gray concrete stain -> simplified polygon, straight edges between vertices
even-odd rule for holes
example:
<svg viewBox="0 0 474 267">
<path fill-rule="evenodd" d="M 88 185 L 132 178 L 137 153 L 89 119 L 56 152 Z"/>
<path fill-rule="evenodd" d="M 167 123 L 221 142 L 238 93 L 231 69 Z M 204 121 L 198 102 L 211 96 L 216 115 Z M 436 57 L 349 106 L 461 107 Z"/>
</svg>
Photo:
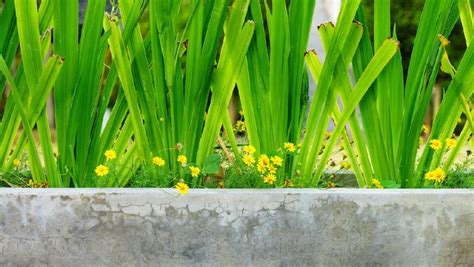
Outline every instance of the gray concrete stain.
<svg viewBox="0 0 474 267">
<path fill-rule="evenodd" d="M 474 231 L 474 191 L 464 190 L 443 191 L 363 190 L 192 190 L 189 195 L 178 197 L 174 190 L 46 190 L 5 190 L 0 191 L 0 265 L 105 266 L 143 266 L 150 265 L 173 266 L 197 265 L 212 266 L 402 266 L 472 266 L 474 262 Z"/>
</svg>

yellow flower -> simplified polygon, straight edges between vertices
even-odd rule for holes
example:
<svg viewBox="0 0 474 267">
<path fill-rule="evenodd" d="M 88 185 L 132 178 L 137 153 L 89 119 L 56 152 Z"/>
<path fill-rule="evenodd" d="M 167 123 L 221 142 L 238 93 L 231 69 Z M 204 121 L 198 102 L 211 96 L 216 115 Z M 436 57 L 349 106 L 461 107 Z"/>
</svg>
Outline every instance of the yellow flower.
<svg viewBox="0 0 474 267">
<path fill-rule="evenodd" d="M 175 187 L 181 195 L 186 195 L 188 193 L 189 187 L 186 183 L 182 182 L 178 182 Z"/>
<path fill-rule="evenodd" d="M 271 161 L 274 165 L 281 166 L 283 165 L 283 159 L 281 157 L 277 156 L 273 156 L 271 159 Z"/>
<path fill-rule="evenodd" d="M 273 185 L 276 180 L 276 176 L 273 174 L 269 174 L 263 177 L 264 183 L 271 185 Z"/>
<path fill-rule="evenodd" d="M 261 156 L 260 154 L 259 161 L 259 165 L 260 163 L 263 164 L 264 166 L 268 166 L 270 164 L 270 160 L 268 156 L 264 154 L 262 154 Z"/>
<path fill-rule="evenodd" d="M 258 172 L 263 174 L 265 172 L 266 168 L 266 166 L 261 162 L 260 161 L 257 165 L 257 170 Z"/>
<path fill-rule="evenodd" d="M 429 172 L 425 174 L 425 179 L 430 181 L 434 180 L 434 172 Z"/>
<path fill-rule="evenodd" d="M 235 130 L 238 132 L 242 133 L 246 131 L 246 125 L 244 121 L 240 120 L 238 121 L 237 122 L 235 126 Z"/>
<path fill-rule="evenodd" d="M 111 160 L 116 158 L 117 156 L 116 152 L 114 150 L 110 149 L 111 150 L 106 150 L 104 154 L 107 160 Z"/>
<path fill-rule="evenodd" d="M 198 177 L 201 171 L 200 170 L 198 167 L 190 166 L 189 168 L 191 172 L 191 176 L 194 177 Z"/>
<path fill-rule="evenodd" d="M 109 168 L 107 166 L 103 165 L 99 165 L 95 168 L 95 172 L 97 176 L 106 176 L 109 172 Z"/>
<path fill-rule="evenodd" d="M 19 159 L 14 159 L 13 164 L 15 167 L 19 167 L 21 163 Z"/>
<path fill-rule="evenodd" d="M 255 162 L 255 160 L 253 156 L 251 155 L 244 155 L 243 157 L 243 161 L 245 165 L 250 166 L 252 166 Z"/>
<path fill-rule="evenodd" d="M 429 181 L 432 181 L 436 183 L 442 183 L 446 177 L 446 175 L 443 169 L 439 168 L 436 169 L 425 174 L 425 179 Z"/>
<path fill-rule="evenodd" d="M 456 140 L 452 138 L 448 138 L 447 140 L 446 138 L 446 143 L 448 147 L 452 149 L 453 148 L 457 145 L 457 141 Z"/>
<path fill-rule="evenodd" d="M 441 148 L 442 144 L 442 142 L 436 139 L 434 139 L 430 141 L 430 147 L 435 150 L 439 150 Z"/>
<path fill-rule="evenodd" d="M 383 189 L 383 187 L 378 179 L 373 178 L 372 181 L 371 181 L 374 186 L 379 189 Z"/>
<path fill-rule="evenodd" d="M 165 160 L 163 158 L 156 156 L 152 158 L 152 160 L 153 164 L 158 166 L 161 167 L 165 165 Z"/>
<path fill-rule="evenodd" d="M 277 168 L 275 166 L 271 165 L 270 164 L 267 168 L 267 169 L 270 174 L 276 174 L 277 170 Z"/>
<path fill-rule="evenodd" d="M 351 166 L 350 162 L 346 161 L 342 161 L 341 164 L 341 169 L 347 169 L 347 170 L 351 168 Z"/>
<path fill-rule="evenodd" d="M 286 142 L 285 144 L 284 142 L 284 148 L 288 151 L 286 152 L 290 152 L 292 153 L 296 151 L 296 148 L 294 144 L 290 142 Z"/>
<path fill-rule="evenodd" d="M 182 166 L 185 166 L 187 163 L 187 157 L 183 155 L 179 155 L 177 159 L 178 162 L 181 163 Z"/>
<path fill-rule="evenodd" d="M 429 134 L 430 129 L 429 128 L 427 125 L 423 124 L 422 128 L 422 132 L 425 134 Z"/>
<path fill-rule="evenodd" d="M 446 177 L 446 175 L 443 169 L 439 168 L 438 167 L 435 171 L 434 176 L 436 178 L 437 182 L 441 183 Z"/>
<path fill-rule="evenodd" d="M 255 147 L 251 145 L 248 145 L 244 147 L 243 150 L 244 152 L 249 154 L 251 155 L 255 153 L 256 152 L 256 148 Z"/>
</svg>

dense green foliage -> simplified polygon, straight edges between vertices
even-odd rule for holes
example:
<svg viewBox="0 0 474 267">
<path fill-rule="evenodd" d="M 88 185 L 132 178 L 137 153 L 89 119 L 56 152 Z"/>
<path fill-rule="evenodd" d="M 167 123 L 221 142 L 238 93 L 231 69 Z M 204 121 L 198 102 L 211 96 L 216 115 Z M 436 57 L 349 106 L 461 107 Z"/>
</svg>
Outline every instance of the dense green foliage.
<svg viewBox="0 0 474 267">
<path fill-rule="evenodd" d="M 363 3 L 374 16 L 366 16 L 360 0 L 344 0 L 336 25 L 324 24 L 318 29 L 327 56 L 324 61 L 307 49 L 315 0 L 269 1 L 237 0 L 146 0 L 118 1 L 110 14 L 105 13 L 106 1 L 89 1 L 83 25 L 79 28 L 78 3 L 59 0 L 43 0 L 38 7 L 37 0 L 5 0 L 0 17 L 0 87 L 6 98 L 5 109 L 0 124 L 0 166 L 5 184 L 22 183 L 20 177 L 31 175 L 30 185 L 57 187 L 94 187 L 151 186 L 168 187 L 180 183 L 180 191 L 185 191 L 185 183 L 195 187 L 211 186 L 248 187 L 315 187 L 322 184 L 321 179 L 336 146 L 342 146 L 360 187 L 421 187 L 441 184 L 463 146 L 467 144 L 474 127 L 472 105 L 474 70 L 474 46 L 469 46 L 474 30 L 474 23 L 470 0 L 430 0 L 413 2 L 414 8 L 404 16 L 399 13 L 407 2 L 380 0 Z M 443 99 L 430 131 L 422 134 L 428 145 L 419 148 L 420 136 L 434 86 L 441 73 L 445 73 L 446 87 Z M 243 138 L 236 136 L 228 108 L 235 89 L 239 96 L 245 122 L 239 126 L 247 132 Z M 308 107 L 308 75 L 316 81 L 317 89 L 312 102 Z M 448 44 L 457 23 L 462 31 L 464 49 L 460 43 L 459 32 L 452 45 Z M 50 118 L 46 108 L 49 96 L 54 98 L 54 118 Z M 453 133 L 461 116 L 467 121 L 456 138 Z M 451 47 L 459 54 L 451 65 Z M 49 120 L 54 119 L 55 127 L 50 129 Z M 328 133 L 330 121 L 336 126 Z M 107 121 L 103 116 L 110 111 Z"/>
</svg>

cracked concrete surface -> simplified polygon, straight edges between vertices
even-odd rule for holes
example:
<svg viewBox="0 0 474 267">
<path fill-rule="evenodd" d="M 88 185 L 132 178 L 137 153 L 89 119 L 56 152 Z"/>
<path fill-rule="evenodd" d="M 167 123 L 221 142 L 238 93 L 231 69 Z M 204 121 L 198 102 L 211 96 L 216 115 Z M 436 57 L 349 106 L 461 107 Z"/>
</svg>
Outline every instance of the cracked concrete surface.
<svg viewBox="0 0 474 267">
<path fill-rule="evenodd" d="M 360 190 L 343 189 L 327 190 L 191 190 L 187 196 L 179 196 L 173 189 L 0 189 L 0 266 L 9 266 L 188 266 L 193 264 L 200 266 L 430 266 L 472 266 L 474 262 L 474 190 Z"/>
</svg>

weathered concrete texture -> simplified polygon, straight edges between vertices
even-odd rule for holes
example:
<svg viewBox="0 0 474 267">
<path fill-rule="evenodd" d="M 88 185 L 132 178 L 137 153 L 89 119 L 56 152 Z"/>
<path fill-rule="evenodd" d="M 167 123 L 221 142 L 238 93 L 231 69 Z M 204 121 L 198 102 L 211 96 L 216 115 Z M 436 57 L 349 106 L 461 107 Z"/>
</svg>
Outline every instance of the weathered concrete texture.
<svg viewBox="0 0 474 267">
<path fill-rule="evenodd" d="M 131 189 L 107 190 L 1 189 L 0 194 L 0 266 L 52 265 L 57 266 L 182 266 L 189 265 L 212 266 L 472 266 L 474 262 L 474 191 L 464 190 L 437 191 L 427 190 L 193 190 L 187 196 L 178 196 L 175 190 L 152 189 L 138 190 Z"/>
</svg>

